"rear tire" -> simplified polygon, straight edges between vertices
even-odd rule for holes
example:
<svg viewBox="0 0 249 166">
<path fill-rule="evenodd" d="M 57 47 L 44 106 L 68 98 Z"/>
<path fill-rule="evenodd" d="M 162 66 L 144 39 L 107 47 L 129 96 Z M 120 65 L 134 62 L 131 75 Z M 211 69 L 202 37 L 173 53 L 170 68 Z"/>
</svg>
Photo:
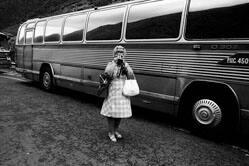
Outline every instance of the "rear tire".
<svg viewBox="0 0 249 166">
<path fill-rule="evenodd" d="M 227 132 L 229 128 L 227 124 L 227 120 L 229 116 L 229 105 L 226 105 L 224 101 L 221 100 L 221 96 L 215 96 L 207 95 L 205 96 L 198 96 L 190 100 L 187 105 L 185 105 L 186 110 L 184 111 L 187 111 L 185 115 L 187 116 L 185 123 L 188 123 L 189 129 L 196 134 L 200 134 L 206 136 L 214 138 L 220 138 L 224 136 L 225 132 Z"/>
<path fill-rule="evenodd" d="M 197 99 L 192 105 L 192 111 L 191 109 L 192 115 L 192 121 L 193 125 L 195 128 L 204 129 L 216 130 L 217 128 L 222 127 L 222 122 L 224 122 L 224 107 L 220 102 L 209 99 L 203 98 L 205 99 Z"/>
<path fill-rule="evenodd" d="M 40 83 L 42 88 L 43 89 L 47 91 L 51 91 L 53 88 L 53 76 L 51 70 L 49 68 L 45 68 L 42 72 L 40 79 Z"/>
</svg>

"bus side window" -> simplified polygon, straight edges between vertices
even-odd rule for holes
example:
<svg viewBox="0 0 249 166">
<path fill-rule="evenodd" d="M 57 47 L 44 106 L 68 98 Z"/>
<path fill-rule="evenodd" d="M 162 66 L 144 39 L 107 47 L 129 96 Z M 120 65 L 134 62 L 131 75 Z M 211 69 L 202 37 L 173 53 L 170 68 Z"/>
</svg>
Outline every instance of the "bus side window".
<svg viewBox="0 0 249 166">
<path fill-rule="evenodd" d="M 25 43 L 28 44 L 32 44 L 33 34 L 33 30 L 30 30 L 26 31 L 25 39 Z"/>
<path fill-rule="evenodd" d="M 187 17 L 186 36 L 187 39 L 229 39 L 234 39 L 249 38 L 249 0 L 227 0 L 223 1 L 211 0 L 208 1 L 204 0 L 191 0 Z"/>
<path fill-rule="evenodd" d="M 84 30 L 86 18 L 86 14 L 82 14 L 80 15 L 68 16 L 70 17 L 66 18 L 63 32 L 63 41 L 82 41 L 83 39 L 83 33 L 85 29 Z"/>
<path fill-rule="evenodd" d="M 121 35 L 123 19 L 126 7 L 120 7 L 118 8 L 111 9 L 100 11 L 96 11 L 90 14 L 89 19 L 87 32 L 86 37 L 87 40 L 119 40 L 121 39 Z"/>
<path fill-rule="evenodd" d="M 18 44 L 24 44 L 24 40 L 25 30 L 26 25 L 25 24 L 23 25 L 22 26 L 19 33 L 18 40 Z"/>
<path fill-rule="evenodd" d="M 45 25 L 46 21 L 41 21 L 37 23 L 35 29 L 34 37 L 34 41 L 32 42 L 37 43 L 43 43 L 43 41 L 44 37 L 43 37 Z"/>
<path fill-rule="evenodd" d="M 164 1 L 158 1 L 140 4 L 131 6 L 129 11 L 127 24 L 126 35 L 126 39 L 159 39 L 176 38 L 179 36 L 181 21 L 182 13 L 186 0 L 166 0 Z"/>
<path fill-rule="evenodd" d="M 62 24 L 64 19 L 65 18 L 62 17 L 58 18 L 52 19 L 47 22 L 45 33 L 45 42 L 59 42 L 60 40 L 61 32 Z"/>
</svg>

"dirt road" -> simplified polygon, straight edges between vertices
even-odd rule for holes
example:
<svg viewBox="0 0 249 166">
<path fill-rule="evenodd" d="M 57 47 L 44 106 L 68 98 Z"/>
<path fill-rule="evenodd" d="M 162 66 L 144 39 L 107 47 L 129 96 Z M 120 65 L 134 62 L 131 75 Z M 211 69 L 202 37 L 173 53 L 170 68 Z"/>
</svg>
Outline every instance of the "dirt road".
<svg viewBox="0 0 249 166">
<path fill-rule="evenodd" d="M 117 166 L 161 166 L 174 165 L 178 166 L 199 165 L 212 165 L 223 166 L 249 165 L 249 157 L 246 150 L 242 150 L 229 145 L 215 142 L 186 133 L 176 129 L 173 123 L 164 115 L 149 113 L 137 108 L 134 109 L 135 114 L 132 118 L 122 121 L 120 133 L 121 132 L 125 138 L 115 143 L 108 141 L 107 132 L 106 119 L 99 114 L 102 101 L 98 98 L 63 89 L 59 89 L 53 93 L 49 93 L 42 91 L 35 83 L 23 81 L 20 77 L 15 77 L 15 75 L 7 76 L 0 73 L 0 165 L 5 166 L 65 166 L 92 165 L 96 166 L 100 165 Z"/>
</svg>

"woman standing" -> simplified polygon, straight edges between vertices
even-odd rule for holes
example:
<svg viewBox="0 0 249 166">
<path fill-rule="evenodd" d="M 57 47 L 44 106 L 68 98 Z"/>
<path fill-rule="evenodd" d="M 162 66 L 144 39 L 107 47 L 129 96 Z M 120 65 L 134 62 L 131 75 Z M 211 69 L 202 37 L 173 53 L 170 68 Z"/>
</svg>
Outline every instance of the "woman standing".
<svg viewBox="0 0 249 166">
<path fill-rule="evenodd" d="M 132 70 L 128 63 L 124 61 L 124 58 L 126 54 L 126 51 L 124 47 L 120 46 L 116 46 L 113 51 L 113 57 L 114 57 L 113 61 L 108 63 L 105 70 L 106 73 L 113 78 L 111 82 L 109 87 L 109 91 L 108 95 L 105 99 L 101 110 L 101 115 L 105 116 L 107 117 L 108 127 L 108 131 L 109 129 L 108 135 L 111 141 L 116 142 L 118 141 L 116 140 L 122 138 L 122 135 L 117 131 L 119 127 L 121 120 L 121 118 L 128 118 L 132 116 L 130 97 L 124 96 L 122 93 L 123 87 L 126 79 L 129 78 L 134 78 L 134 75 Z"/>
</svg>

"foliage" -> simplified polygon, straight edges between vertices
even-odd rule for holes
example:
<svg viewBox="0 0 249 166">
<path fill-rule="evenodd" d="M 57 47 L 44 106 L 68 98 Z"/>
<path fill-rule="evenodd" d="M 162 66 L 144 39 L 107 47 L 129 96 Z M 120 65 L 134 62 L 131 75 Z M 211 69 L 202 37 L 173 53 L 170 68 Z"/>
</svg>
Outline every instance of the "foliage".
<svg viewBox="0 0 249 166">
<path fill-rule="evenodd" d="M 101 6 L 110 4 L 114 2 L 119 2 L 128 1 L 126 0 L 72 0 L 0 0 L 0 31 L 5 30 L 7 33 L 9 29 L 12 29 L 8 32 L 13 32 L 13 28 L 14 28 L 16 32 L 17 30 L 18 25 L 25 21 L 29 19 L 40 17 L 53 16 L 51 15 L 62 14 L 68 12 L 75 11 L 75 7 L 79 7 L 80 5 L 84 4 L 84 9 L 86 8 L 90 8 L 94 6 Z"/>
<path fill-rule="evenodd" d="M 112 0 L 89 0 L 90 4 L 94 5 L 95 6 L 102 6 L 107 5 L 112 3 Z"/>
</svg>

